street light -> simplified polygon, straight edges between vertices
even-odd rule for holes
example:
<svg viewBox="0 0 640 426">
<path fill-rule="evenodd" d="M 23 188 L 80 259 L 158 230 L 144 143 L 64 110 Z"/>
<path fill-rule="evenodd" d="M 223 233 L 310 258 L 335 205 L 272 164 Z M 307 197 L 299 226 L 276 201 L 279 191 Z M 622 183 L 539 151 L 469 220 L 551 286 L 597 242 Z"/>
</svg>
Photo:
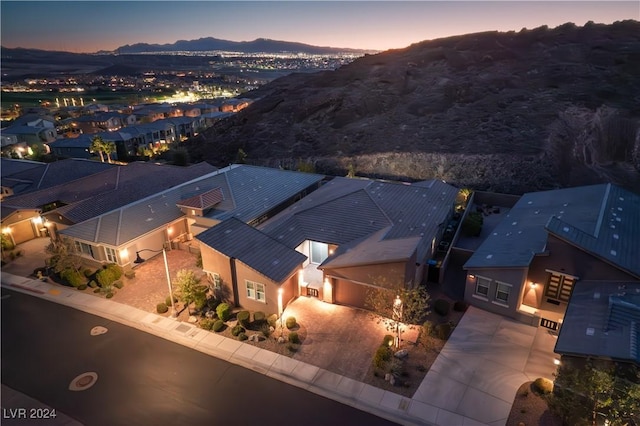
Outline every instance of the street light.
<svg viewBox="0 0 640 426">
<path fill-rule="evenodd" d="M 177 314 L 174 304 L 174 300 L 171 282 L 169 270 L 166 253 L 166 251 L 164 248 L 160 250 L 143 249 L 136 252 L 136 258 L 134 261 L 135 264 L 140 264 L 146 261 L 140 257 L 140 252 L 148 251 L 154 253 L 158 253 L 162 252 L 164 261 L 166 276 L 169 290 L 169 294 L 171 302 L 171 317 L 176 318 Z"/>
<path fill-rule="evenodd" d="M 393 315 L 396 322 L 396 348 L 399 348 L 400 344 L 400 323 L 402 320 L 402 316 L 403 304 L 398 294 L 394 300 L 393 307 Z"/>
</svg>

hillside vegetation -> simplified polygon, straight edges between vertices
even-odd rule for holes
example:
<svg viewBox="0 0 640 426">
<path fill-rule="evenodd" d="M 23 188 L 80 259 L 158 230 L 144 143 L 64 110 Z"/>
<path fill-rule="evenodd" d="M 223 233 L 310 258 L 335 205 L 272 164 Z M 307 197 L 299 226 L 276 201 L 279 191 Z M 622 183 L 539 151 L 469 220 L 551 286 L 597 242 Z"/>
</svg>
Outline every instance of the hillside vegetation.
<svg viewBox="0 0 640 426">
<path fill-rule="evenodd" d="M 237 160 L 239 150 L 245 151 L 247 163 L 289 168 L 313 164 L 318 172 L 343 175 L 354 168 L 357 175 L 411 180 L 437 178 L 463 186 L 511 193 L 611 181 L 640 192 L 640 21 L 625 21 L 607 25 L 589 23 L 581 28 L 569 23 L 552 29 L 544 27 L 516 32 L 485 32 L 421 42 L 402 49 L 365 56 L 337 70 L 311 74 L 291 74 L 245 95 L 257 99 L 249 108 L 211 128 L 187 144 L 193 159 L 224 165 Z"/>
</svg>

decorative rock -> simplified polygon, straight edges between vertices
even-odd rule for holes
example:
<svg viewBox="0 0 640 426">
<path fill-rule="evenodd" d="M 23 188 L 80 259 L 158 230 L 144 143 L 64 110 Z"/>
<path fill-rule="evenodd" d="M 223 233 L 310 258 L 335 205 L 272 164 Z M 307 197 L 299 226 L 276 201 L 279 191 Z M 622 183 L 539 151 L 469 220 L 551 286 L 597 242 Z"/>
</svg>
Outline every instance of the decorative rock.
<svg viewBox="0 0 640 426">
<path fill-rule="evenodd" d="M 256 334 L 255 337 L 257 339 L 254 339 L 258 342 L 266 340 L 265 336 L 258 334 Z"/>
<path fill-rule="evenodd" d="M 386 373 L 385 376 L 385 381 L 391 381 L 391 380 L 393 377 L 394 376 L 390 373 Z"/>
<path fill-rule="evenodd" d="M 188 321 L 190 323 L 195 323 L 197 322 L 197 318 L 194 316 L 189 316 Z"/>
<path fill-rule="evenodd" d="M 206 312 L 205 315 L 206 318 L 213 318 L 215 316 L 215 312 L 210 310 Z"/>
<path fill-rule="evenodd" d="M 285 341 L 284 337 L 280 336 L 280 338 L 279 336 L 277 340 L 278 342 L 279 343 L 284 343 Z"/>
<path fill-rule="evenodd" d="M 389 380 L 390 384 L 393 386 L 397 385 L 396 384 L 396 379 L 393 375 L 389 375 L 391 376 Z"/>
<path fill-rule="evenodd" d="M 396 358 L 401 359 L 405 358 L 408 356 L 408 352 L 406 349 L 402 349 L 402 350 L 397 351 L 394 355 Z"/>
<path fill-rule="evenodd" d="M 270 333 L 274 333 L 275 332 L 275 328 L 272 326 L 269 327 Z"/>
</svg>

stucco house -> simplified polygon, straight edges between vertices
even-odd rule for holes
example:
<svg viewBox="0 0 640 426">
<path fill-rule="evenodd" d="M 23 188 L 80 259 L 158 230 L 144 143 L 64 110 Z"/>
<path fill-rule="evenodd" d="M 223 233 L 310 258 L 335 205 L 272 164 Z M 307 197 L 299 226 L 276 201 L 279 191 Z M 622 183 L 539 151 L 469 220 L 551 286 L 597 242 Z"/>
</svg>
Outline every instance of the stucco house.
<svg viewBox="0 0 640 426">
<path fill-rule="evenodd" d="M 564 321 L 565 312 L 573 294 L 583 281 L 640 282 L 640 196 L 610 183 L 524 194 L 515 204 L 504 218 L 464 265 L 466 272 L 465 300 L 471 304 L 492 312 L 511 317 L 530 324 L 557 330 Z"/>
<path fill-rule="evenodd" d="M 411 288 L 420 284 L 424 278 L 428 261 L 433 255 L 444 230 L 442 226 L 451 215 L 458 190 L 442 181 L 431 181 L 407 184 L 337 177 L 331 180 L 274 217 L 257 226 L 258 230 L 250 230 L 226 221 L 198 236 L 203 254 L 203 269 L 214 276 L 218 276 L 238 294 L 237 301 L 242 306 L 255 306 L 257 301 L 250 296 L 256 287 L 264 290 L 265 298 L 258 300 L 266 313 L 278 313 L 278 306 L 299 295 L 316 297 L 327 302 L 363 307 L 367 288 L 374 286 L 404 287 Z M 252 247 L 269 247 L 255 257 L 241 257 L 233 238 L 239 234 L 250 239 Z M 260 277 L 244 275 L 246 271 L 256 271 Z"/>
</svg>

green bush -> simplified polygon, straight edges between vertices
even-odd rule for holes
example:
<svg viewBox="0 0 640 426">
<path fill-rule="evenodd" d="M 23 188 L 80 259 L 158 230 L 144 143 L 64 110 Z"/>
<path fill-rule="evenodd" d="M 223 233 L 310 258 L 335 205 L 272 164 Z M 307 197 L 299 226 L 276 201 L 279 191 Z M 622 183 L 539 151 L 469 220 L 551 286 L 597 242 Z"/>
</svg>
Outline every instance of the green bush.
<svg viewBox="0 0 640 426">
<path fill-rule="evenodd" d="M 244 311 L 239 311 L 236 316 L 237 319 L 239 324 L 246 328 L 248 328 L 249 323 L 250 313 L 249 311 L 243 310 Z"/>
<path fill-rule="evenodd" d="M 123 287 L 124 285 L 122 281 L 117 281 L 113 283 L 113 286 L 117 288 L 118 289 L 124 288 Z"/>
<path fill-rule="evenodd" d="M 212 330 L 216 321 L 216 320 L 211 319 L 207 318 L 204 318 L 199 321 L 199 325 L 202 329 L 209 330 L 209 331 Z"/>
<path fill-rule="evenodd" d="M 453 310 L 457 312 L 465 312 L 467 309 L 468 305 L 463 301 L 456 301 L 453 306 Z"/>
<path fill-rule="evenodd" d="M 172 301 L 170 296 L 167 296 L 164 303 L 168 306 L 170 306 L 172 305 Z M 173 302 L 176 303 L 178 302 L 178 298 L 175 296 L 173 296 Z"/>
<path fill-rule="evenodd" d="M 110 264 L 102 266 L 104 268 L 96 273 L 96 278 L 101 287 L 105 286 L 110 285 L 121 278 L 123 274 L 123 271 L 121 267 L 115 264 Z"/>
<path fill-rule="evenodd" d="M 248 339 L 247 335 L 243 332 L 240 332 L 237 337 L 239 341 L 244 341 Z"/>
<path fill-rule="evenodd" d="M 223 321 L 219 319 L 217 320 L 216 320 L 213 326 L 213 331 L 216 332 L 221 332 L 225 325 Z"/>
<path fill-rule="evenodd" d="M 387 346 L 380 346 L 376 351 L 374 356 L 373 363 L 374 367 L 380 369 L 384 369 L 387 363 L 391 358 L 392 354 L 392 350 Z"/>
<path fill-rule="evenodd" d="M 71 268 L 67 268 L 60 272 L 60 277 L 68 284 L 74 287 L 76 287 L 84 283 L 84 277 L 77 271 Z"/>
<path fill-rule="evenodd" d="M 77 287 L 75 287 L 79 290 L 84 290 L 88 287 L 87 286 L 86 284 L 82 284 L 80 285 Z"/>
<path fill-rule="evenodd" d="M 127 279 L 131 279 L 135 278 L 136 272 L 132 270 L 129 270 L 125 272 L 124 275 Z"/>
<path fill-rule="evenodd" d="M 422 326 L 425 336 L 429 336 L 433 333 L 434 329 L 434 323 L 431 321 L 425 321 Z"/>
<path fill-rule="evenodd" d="M 260 327 L 260 332 L 262 333 L 264 337 L 268 338 L 271 334 L 271 325 L 270 327 L 267 323 L 263 323 Z"/>
<path fill-rule="evenodd" d="M 434 310 L 437 314 L 441 316 L 445 316 L 448 315 L 450 309 L 450 305 L 448 301 L 443 299 L 438 299 L 437 301 L 436 299 L 434 306 Z"/>
<path fill-rule="evenodd" d="M 289 342 L 296 344 L 300 343 L 300 339 L 298 333 L 296 332 L 291 332 L 290 334 L 289 332 L 288 338 Z"/>
<path fill-rule="evenodd" d="M 286 319 L 286 326 L 288 329 L 292 329 L 293 328 L 297 325 L 296 318 L 292 316 L 291 316 Z"/>
<path fill-rule="evenodd" d="M 534 389 L 540 393 L 545 394 L 550 394 L 553 390 L 554 385 L 553 381 L 550 380 L 545 378 L 537 378 L 533 383 L 533 385 Z"/>
<path fill-rule="evenodd" d="M 439 324 L 436 326 L 436 330 L 438 337 L 442 340 L 446 340 L 449 336 L 451 332 L 451 325 L 448 323 L 442 323 L 444 324 Z"/>
<path fill-rule="evenodd" d="M 164 303 L 158 303 L 156 307 L 157 313 L 162 314 L 168 312 L 168 306 Z"/>
<path fill-rule="evenodd" d="M 384 336 L 381 346 L 385 346 L 387 347 L 391 346 L 394 340 L 394 336 L 388 334 Z"/>
<path fill-rule="evenodd" d="M 267 321 L 269 326 L 276 328 L 278 319 L 278 315 L 276 314 L 272 314 L 268 316 Z"/>
<path fill-rule="evenodd" d="M 266 320 L 266 316 L 264 312 L 260 311 L 256 311 L 254 314 L 254 322 L 258 322 L 258 323 L 262 322 Z"/>
<path fill-rule="evenodd" d="M 96 293 L 100 293 L 101 289 L 97 287 L 98 288 L 94 288 L 93 293 L 98 294 Z"/>
<path fill-rule="evenodd" d="M 86 278 L 90 277 L 93 273 L 93 271 L 91 269 L 87 268 L 86 267 L 83 271 L 83 273 Z"/>
<path fill-rule="evenodd" d="M 229 318 L 231 313 L 231 309 L 229 305 L 226 303 L 221 303 L 217 306 L 216 311 L 218 318 L 222 320 L 223 321 L 227 321 Z"/>
<path fill-rule="evenodd" d="M 106 293 L 105 297 L 108 299 L 112 298 L 114 295 L 115 294 L 111 292 L 107 292 L 109 293 Z"/>
<path fill-rule="evenodd" d="M 233 327 L 231 332 L 234 337 L 236 337 L 241 333 L 242 333 L 246 331 L 245 328 L 240 325 L 237 325 Z"/>
<path fill-rule="evenodd" d="M 88 283 L 88 285 L 89 287 L 94 289 L 98 288 L 98 283 L 96 281 L 92 280 Z"/>
<path fill-rule="evenodd" d="M 289 351 L 293 353 L 297 352 L 299 348 L 297 344 L 294 344 L 289 342 L 286 346 Z"/>
<path fill-rule="evenodd" d="M 207 299 L 207 304 L 210 309 L 214 311 L 216 310 L 217 306 L 221 303 L 216 297 Z"/>
<path fill-rule="evenodd" d="M 483 223 L 483 218 L 482 213 L 478 212 L 470 212 L 463 222 L 461 228 L 463 233 L 467 236 L 479 236 L 481 232 Z"/>
</svg>

